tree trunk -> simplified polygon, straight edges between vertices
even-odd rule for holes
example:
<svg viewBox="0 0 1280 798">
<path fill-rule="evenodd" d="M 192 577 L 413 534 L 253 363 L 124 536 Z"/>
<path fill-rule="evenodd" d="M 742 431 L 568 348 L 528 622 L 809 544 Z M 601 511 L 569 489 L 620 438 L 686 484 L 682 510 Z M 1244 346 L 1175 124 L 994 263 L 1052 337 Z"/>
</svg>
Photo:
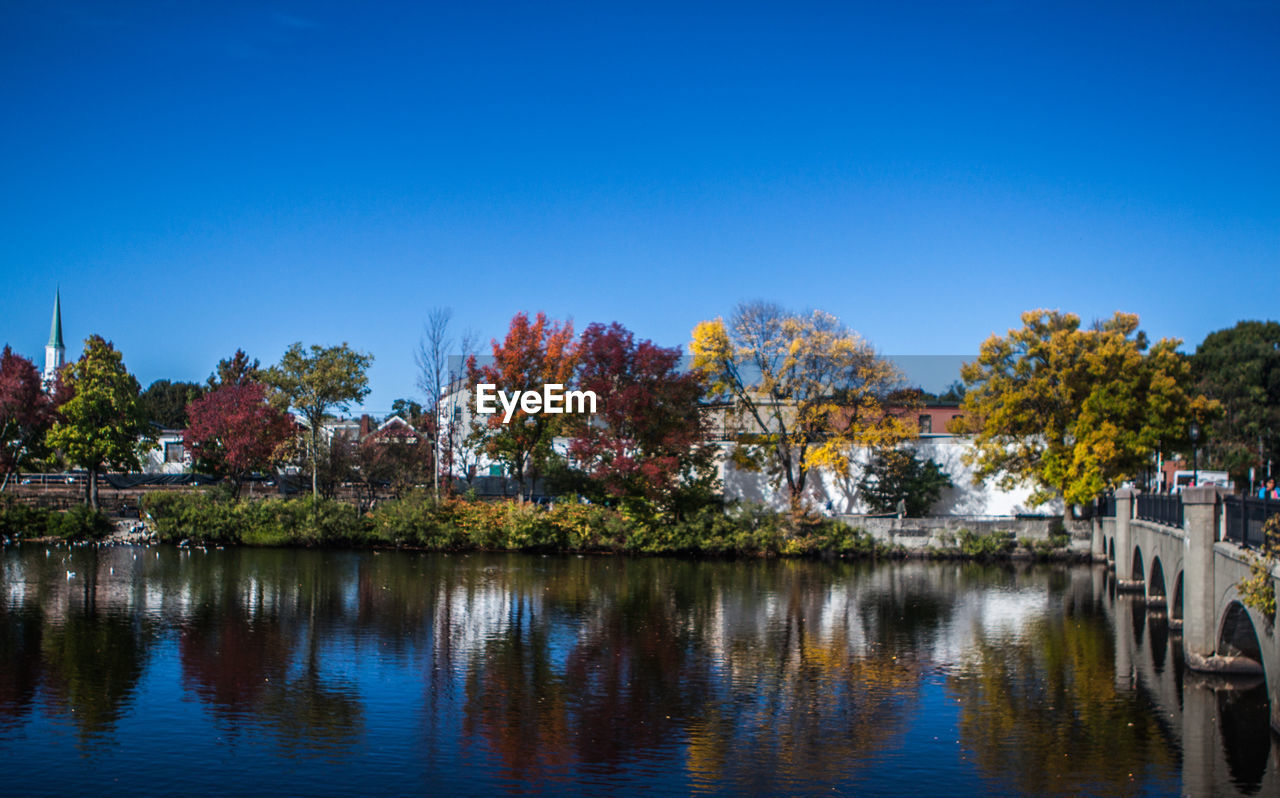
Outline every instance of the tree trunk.
<svg viewBox="0 0 1280 798">
<path fill-rule="evenodd" d="M 88 489 L 89 505 L 95 512 L 99 509 L 98 484 L 98 472 L 96 468 L 92 468 L 88 469 L 89 481 Z"/>
<path fill-rule="evenodd" d="M 311 460 L 313 499 L 317 499 L 319 495 L 318 486 L 318 447 L 317 426 L 318 422 L 313 421 L 311 431 Z"/>
</svg>

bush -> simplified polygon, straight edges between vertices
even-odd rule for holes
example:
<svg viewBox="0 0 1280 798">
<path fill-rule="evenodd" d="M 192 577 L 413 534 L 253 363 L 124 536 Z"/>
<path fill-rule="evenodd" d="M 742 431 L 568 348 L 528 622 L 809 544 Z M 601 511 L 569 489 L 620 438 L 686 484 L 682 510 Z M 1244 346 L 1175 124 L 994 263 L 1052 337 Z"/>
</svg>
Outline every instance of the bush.
<svg viewBox="0 0 1280 798">
<path fill-rule="evenodd" d="M 111 521 L 102 513 L 84 505 L 79 505 L 61 514 L 53 513 L 48 526 L 48 534 L 57 535 L 69 540 L 76 539 L 101 539 L 109 535 L 113 529 Z"/>
<path fill-rule="evenodd" d="M 48 529 L 55 513 L 43 508 L 33 507 L 4 500 L 0 505 L 0 534 L 16 539 L 38 538 L 50 534 Z"/>
<path fill-rule="evenodd" d="M 956 537 L 961 553 L 966 556 L 980 558 L 985 558 L 1009 554 L 1014 549 L 1016 542 L 1013 534 L 1007 531 L 997 530 L 981 535 L 975 533 L 967 529 L 960 529 Z"/>
<path fill-rule="evenodd" d="M 178 542 L 185 540 L 209 543 L 239 543 L 262 546 L 283 545 L 347 544 L 363 542 L 369 537 L 365 523 L 354 507 L 334 500 L 303 498 L 234 502 L 199 493 L 152 492 L 144 495 L 142 505 L 152 527 L 162 542 Z"/>
<path fill-rule="evenodd" d="M 69 540 L 88 539 L 100 539 L 107 536 L 113 528 L 109 519 L 103 514 L 84 505 L 78 505 L 64 512 L 29 506 L 6 501 L 0 505 L 0 534 L 19 539 L 26 539 L 53 536 Z"/>
</svg>

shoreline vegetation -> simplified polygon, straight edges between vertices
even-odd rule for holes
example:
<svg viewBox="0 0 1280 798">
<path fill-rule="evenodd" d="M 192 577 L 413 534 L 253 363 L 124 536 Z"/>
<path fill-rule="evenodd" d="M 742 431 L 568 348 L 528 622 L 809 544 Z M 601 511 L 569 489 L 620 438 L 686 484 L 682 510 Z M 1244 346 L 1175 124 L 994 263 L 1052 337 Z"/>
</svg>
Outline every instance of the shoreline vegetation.
<svg viewBox="0 0 1280 798">
<path fill-rule="evenodd" d="M 962 529 L 946 547 L 911 550 L 877 541 L 869 532 L 825 516 L 794 519 L 790 514 L 751 504 L 707 505 L 679 519 L 639 517 L 620 508 L 564 501 L 545 506 L 514 501 L 490 502 L 453 498 L 436 501 L 428 494 L 412 494 L 401 499 L 384 501 L 362 515 L 354 505 L 332 499 L 294 498 L 235 502 L 211 493 L 145 493 L 141 506 L 151 540 L 168 544 L 397 549 L 454 552 L 481 551 L 515 551 L 537 553 L 876 559 L 914 557 L 981 560 L 1006 559 L 1073 560 L 1082 556 L 1069 548 L 1069 536 L 1061 534 L 1044 541 L 1018 541 L 1007 532 L 978 534 Z M 0 534 L 8 540 L 103 540 L 114 526 L 105 516 L 81 506 L 65 512 L 13 504 L 0 504 Z"/>
</svg>

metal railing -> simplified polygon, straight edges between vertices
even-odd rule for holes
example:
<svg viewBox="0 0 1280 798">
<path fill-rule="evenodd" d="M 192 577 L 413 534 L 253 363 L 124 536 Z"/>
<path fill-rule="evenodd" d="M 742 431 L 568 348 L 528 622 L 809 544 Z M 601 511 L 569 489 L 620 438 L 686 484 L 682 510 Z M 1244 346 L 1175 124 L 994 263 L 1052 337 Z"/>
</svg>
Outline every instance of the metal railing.
<svg viewBox="0 0 1280 798">
<path fill-rule="evenodd" d="M 1158 494 L 1138 494 L 1135 501 L 1136 509 L 1135 517 L 1142 520 L 1151 522 L 1166 526 L 1182 528 L 1183 524 L 1183 505 L 1180 495 Z"/>
<path fill-rule="evenodd" d="M 1226 496 L 1224 500 L 1224 539 L 1235 542 L 1245 547 L 1258 549 L 1262 548 L 1264 541 L 1263 527 L 1268 518 L 1280 514 L 1280 500 L 1237 496 Z"/>
</svg>

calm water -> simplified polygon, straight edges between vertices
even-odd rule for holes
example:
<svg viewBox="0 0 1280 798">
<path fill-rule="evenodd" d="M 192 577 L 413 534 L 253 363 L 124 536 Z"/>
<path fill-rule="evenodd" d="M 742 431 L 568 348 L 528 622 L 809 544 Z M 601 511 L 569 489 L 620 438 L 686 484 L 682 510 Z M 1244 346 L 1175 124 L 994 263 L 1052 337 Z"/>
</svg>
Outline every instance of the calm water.
<svg viewBox="0 0 1280 798">
<path fill-rule="evenodd" d="M 365 794 L 370 792 L 468 794 L 534 790 L 592 794 L 608 791 L 755 793 L 1137 794 L 1210 793 L 1275 794 L 1280 760 L 1259 691 L 1210 691 L 1183 670 L 1179 639 L 1162 619 L 1113 594 L 1103 569 L 908 563 L 709 562 L 645 559 L 256 550 L 188 551 L 168 547 L 52 548 L 27 544 L 0 553 L 0 793 L 71 792 Z"/>
</svg>

